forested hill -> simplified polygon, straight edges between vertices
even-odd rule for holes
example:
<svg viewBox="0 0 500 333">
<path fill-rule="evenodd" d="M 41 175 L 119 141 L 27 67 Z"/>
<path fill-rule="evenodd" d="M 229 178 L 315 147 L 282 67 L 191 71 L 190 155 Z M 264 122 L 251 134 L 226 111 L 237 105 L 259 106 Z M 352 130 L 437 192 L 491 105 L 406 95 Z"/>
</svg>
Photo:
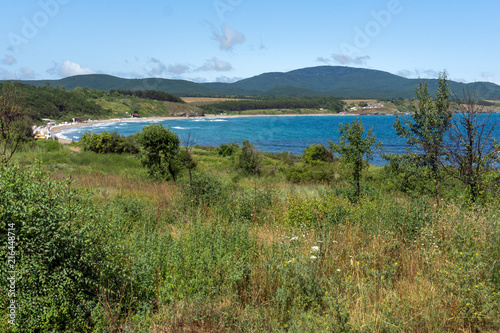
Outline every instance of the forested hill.
<svg viewBox="0 0 500 333">
<path fill-rule="evenodd" d="M 126 79 L 104 74 L 90 74 L 86 75 L 77 75 L 58 80 L 42 80 L 20 81 L 23 83 L 36 86 L 44 86 L 47 82 L 53 87 L 63 87 L 67 90 L 72 90 L 76 88 L 88 88 L 96 90 L 109 91 L 113 90 L 132 91 L 140 91 L 153 90 L 167 92 L 174 95 L 195 95 L 207 96 L 213 93 L 210 89 L 193 82 L 182 80 L 172 80 L 155 78 L 139 79 Z"/>
<path fill-rule="evenodd" d="M 139 91 L 119 90 L 109 92 L 87 88 L 77 88 L 73 90 L 69 90 L 51 86 L 46 84 L 40 87 L 19 83 L 12 84 L 7 82 L 0 82 L 0 94 L 4 89 L 14 89 L 20 97 L 25 116 L 33 122 L 40 122 L 45 118 L 61 121 L 69 121 L 75 117 L 89 119 L 127 118 L 136 113 L 143 117 L 154 116 L 163 116 L 198 115 L 203 113 L 197 107 L 188 105 L 180 98 L 168 93 L 152 90 Z"/>
<path fill-rule="evenodd" d="M 27 84 L 43 86 L 47 82 L 52 86 L 63 86 L 68 90 L 80 87 L 106 91 L 115 90 L 155 90 L 167 92 L 179 96 L 253 96 L 257 95 L 280 96 L 331 96 L 347 98 L 411 98 L 415 96 L 415 89 L 419 81 L 418 79 L 409 79 L 382 71 L 368 69 L 334 66 L 321 66 L 295 70 L 284 73 L 266 73 L 250 78 L 231 83 L 197 83 L 184 80 L 173 80 L 156 78 L 142 79 L 125 79 L 107 75 L 97 74 L 73 76 L 59 80 L 39 81 L 22 81 Z M 481 82 L 465 84 L 453 81 L 449 81 L 451 89 L 459 96 L 465 89 L 476 90 L 476 98 L 488 100 L 500 100 L 500 86 L 489 82 Z M 437 80 L 422 79 L 429 82 L 429 91 L 435 91 Z"/>
</svg>

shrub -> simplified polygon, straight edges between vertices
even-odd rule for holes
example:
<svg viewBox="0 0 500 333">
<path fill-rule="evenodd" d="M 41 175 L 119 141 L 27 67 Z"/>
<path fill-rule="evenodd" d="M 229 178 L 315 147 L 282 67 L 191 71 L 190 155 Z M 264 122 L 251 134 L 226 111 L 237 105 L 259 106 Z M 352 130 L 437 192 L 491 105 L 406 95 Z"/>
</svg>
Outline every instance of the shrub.
<svg viewBox="0 0 500 333">
<path fill-rule="evenodd" d="M 0 168 L 0 236 L 2 246 L 0 252 L 2 258 L 12 257 L 15 261 L 1 260 L 0 279 L 4 281 L 13 276 L 9 271 L 15 271 L 15 297 L 7 299 L 8 283 L 2 283 L 0 287 L 0 303 L 5 304 L 14 299 L 16 307 L 16 322 L 18 326 L 3 327 L 3 330 L 22 331 L 88 331 L 96 324 L 91 317 L 100 311 L 100 306 L 98 292 L 104 289 L 103 283 L 107 283 L 105 289 L 112 292 L 123 285 L 122 272 L 114 261 L 109 259 L 109 253 L 98 228 L 102 221 L 84 192 L 71 189 L 68 182 L 51 179 L 45 174 L 31 166 L 24 168 L 17 166 Z M 0 313 L 4 318 L 6 307 L 2 307 Z"/>
<path fill-rule="evenodd" d="M 236 153 L 239 147 L 239 145 L 235 143 L 230 143 L 232 144 L 221 144 L 219 148 L 218 149 L 218 154 L 223 157 L 231 156 L 235 153 Z"/>
<path fill-rule="evenodd" d="M 63 149 L 63 145 L 57 141 L 55 140 L 38 140 L 34 143 L 39 147 L 41 147 L 44 151 L 49 152 L 54 152 L 59 151 Z"/>
<path fill-rule="evenodd" d="M 137 144 L 132 137 L 125 137 L 120 135 L 116 132 L 111 133 L 107 132 L 103 132 L 98 134 L 87 132 L 82 137 L 79 144 L 81 148 L 85 151 L 92 151 L 98 153 L 130 153 L 135 154 L 139 152 L 139 149 Z"/>
<path fill-rule="evenodd" d="M 186 203 L 192 203 L 196 205 L 203 204 L 211 206 L 221 201 L 224 201 L 224 196 L 225 194 L 224 187 L 220 179 L 215 176 L 208 173 L 196 172 L 192 174 L 191 179 L 183 184 L 183 192 Z"/>
<path fill-rule="evenodd" d="M 165 279 L 160 287 L 161 293 L 160 302 L 167 303 L 176 300 L 191 300 L 199 298 L 209 302 L 219 296 L 234 295 L 244 288 L 248 278 L 250 265 L 256 249 L 255 241 L 249 235 L 249 226 L 238 223 L 227 224 L 219 223 L 208 224 L 201 221 L 195 221 L 188 232 L 181 235 L 180 239 L 174 240 L 163 254 L 160 270 Z"/>
<path fill-rule="evenodd" d="M 286 169 L 286 179 L 290 181 L 298 183 L 305 182 L 332 182 L 335 178 L 335 172 L 331 166 L 332 164 L 326 165 L 322 162 L 317 162 L 317 165 L 309 166 L 305 166 L 295 165 L 290 167 Z"/>
<path fill-rule="evenodd" d="M 305 162 L 310 164 L 314 163 L 318 161 L 329 162 L 333 161 L 333 155 L 324 145 L 318 144 L 313 144 L 306 148 L 302 156 L 304 161 Z"/>
<path fill-rule="evenodd" d="M 178 158 L 180 140 L 177 134 L 162 126 L 162 124 L 155 124 L 144 127 L 142 131 L 137 134 L 137 139 L 143 147 L 145 151 L 143 158 L 143 165 L 147 167 L 150 175 L 155 178 L 160 178 L 168 180 L 172 179 L 175 181 L 180 170 Z"/>
<path fill-rule="evenodd" d="M 243 140 L 241 148 L 236 156 L 236 165 L 240 172 L 246 175 L 259 174 L 261 165 L 261 158 L 257 149 L 247 140 Z"/>
</svg>

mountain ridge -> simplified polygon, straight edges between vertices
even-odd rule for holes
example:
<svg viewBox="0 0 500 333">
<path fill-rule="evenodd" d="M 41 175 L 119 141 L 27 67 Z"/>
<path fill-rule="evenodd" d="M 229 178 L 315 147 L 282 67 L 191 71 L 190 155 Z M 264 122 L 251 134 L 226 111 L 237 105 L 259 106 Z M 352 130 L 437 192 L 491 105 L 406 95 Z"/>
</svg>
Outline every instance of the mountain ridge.
<svg viewBox="0 0 500 333">
<path fill-rule="evenodd" d="M 271 72 L 265 73 L 231 83 L 212 82 L 208 83 L 198 83 L 186 80 L 180 80 L 156 78 L 132 79 L 121 78 L 107 74 L 94 74 L 78 75 L 56 80 L 25 80 L 20 82 L 41 87 L 47 82 L 53 87 L 62 86 L 69 90 L 77 88 L 88 88 L 107 91 L 114 90 L 158 90 L 181 96 L 249 96 L 264 95 L 287 96 L 332 96 L 346 98 L 411 98 L 415 96 L 415 91 L 420 79 L 408 79 L 400 76 L 379 70 L 339 66 L 320 66 L 298 69 L 287 72 Z M 490 82 L 461 83 L 449 80 L 450 89 L 456 94 L 461 95 L 464 90 L 475 90 L 477 98 L 491 100 L 500 100 L 500 86 Z M 428 82 L 429 91 L 435 91 L 437 79 L 421 79 Z"/>
</svg>

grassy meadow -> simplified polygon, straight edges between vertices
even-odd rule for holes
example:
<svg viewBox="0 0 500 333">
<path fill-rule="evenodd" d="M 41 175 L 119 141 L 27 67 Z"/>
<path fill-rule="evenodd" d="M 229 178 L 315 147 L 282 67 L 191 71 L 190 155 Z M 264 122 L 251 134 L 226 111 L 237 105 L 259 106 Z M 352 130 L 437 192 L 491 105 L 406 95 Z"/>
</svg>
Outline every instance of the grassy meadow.
<svg viewBox="0 0 500 333">
<path fill-rule="evenodd" d="M 441 186 L 442 202 L 434 202 L 433 185 L 424 180 L 407 184 L 383 167 L 371 167 L 362 179 L 362 199 L 358 202 L 345 170 L 338 162 L 304 161 L 300 156 L 260 153 L 260 174 L 246 175 L 237 170 L 234 156 L 222 157 L 216 147 L 193 147 L 192 154 L 198 164 L 190 179 L 186 170 L 176 182 L 153 181 L 136 155 L 85 152 L 54 141 L 43 141 L 24 147 L 16 156 L 10 171 L 2 170 L 2 179 L 10 179 L 10 172 L 18 175 L 12 186 L 26 189 L 26 195 L 15 200 L 38 200 L 41 214 L 51 207 L 62 213 L 59 226 L 67 232 L 48 251 L 65 248 L 69 254 L 56 260 L 68 265 L 57 279 L 34 264 L 23 262 L 22 256 L 37 255 L 20 252 L 18 285 L 20 305 L 18 326 L 9 325 L 5 320 L 0 321 L 0 332 L 23 332 L 42 327 L 40 331 L 71 332 L 467 332 L 498 332 L 500 328 L 500 254 L 499 193 L 487 193 L 478 204 L 470 204 L 463 185 L 448 179 Z M 39 283 L 41 288 L 35 293 L 22 290 Z M 0 299 L 6 305 L 9 299 L 3 288 Z M 76 263 L 70 263 L 70 253 L 79 253 Z M 54 279 L 57 288 L 47 289 L 49 279 Z M 29 274 L 47 279 L 34 283 Z M 73 291 L 71 281 L 83 281 Z M 4 319 L 8 312 L 3 305 L 0 314 Z"/>
</svg>

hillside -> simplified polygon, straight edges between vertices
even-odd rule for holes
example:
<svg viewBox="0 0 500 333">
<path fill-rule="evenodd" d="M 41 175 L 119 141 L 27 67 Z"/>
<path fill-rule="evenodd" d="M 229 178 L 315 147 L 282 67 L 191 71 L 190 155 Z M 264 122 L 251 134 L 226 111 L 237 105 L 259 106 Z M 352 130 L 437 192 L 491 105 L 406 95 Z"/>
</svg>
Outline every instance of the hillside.
<svg viewBox="0 0 500 333">
<path fill-rule="evenodd" d="M 168 92 L 175 95 L 199 95 L 206 96 L 214 94 L 210 89 L 193 82 L 182 80 L 173 80 L 152 78 L 142 79 L 125 79 L 109 75 L 99 74 L 90 74 L 88 75 L 77 75 L 58 80 L 44 80 L 22 81 L 24 83 L 36 86 L 43 86 L 47 82 L 53 87 L 64 87 L 68 90 L 72 90 L 79 87 L 105 91 L 118 90 L 155 90 Z"/>
<path fill-rule="evenodd" d="M 20 84 L 16 87 L 23 98 L 27 116 L 31 121 L 40 123 L 45 118 L 61 121 L 69 121 L 75 117 L 87 119 L 127 118 L 137 111 L 141 117 L 160 116 L 198 116 L 204 114 L 198 107 L 184 103 L 180 98 L 166 94 L 153 94 L 152 98 L 142 98 L 138 96 L 129 96 L 127 91 L 109 93 L 104 91 L 85 88 L 80 88 L 73 90 L 54 88 L 45 85 L 40 87 L 24 84 Z M 151 91 L 143 91 L 142 95 L 148 96 Z M 166 97 L 170 97 L 171 101 L 158 100 Z M 0 83 L 1 92 L 5 83 Z"/>
<path fill-rule="evenodd" d="M 22 81 L 27 84 L 43 86 L 47 81 L 52 86 L 63 86 L 69 90 L 81 87 L 107 91 L 114 90 L 158 90 L 181 96 L 253 96 L 257 95 L 280 96 L 331 96 L 347 98 L 413 98 L 419 79 L 409 79 L 378 70 L 335 66 L 321 66 L 295 70 L 284 73 L 277 72 L 271 73 L 266 73 L 232 83 L 206 83 L 202 84 L 183 80 L 173 80 L 156 78 L 142 79 L 125 79 L 107 75 L 97 74 L 73 76 L 59 80 L 39 81 Z M 500 86 L 489 82 L 481 82 L 465 84 L 449 80 L 450 88 L 459 96 L 464 89 L 476 90 L 477 97 L 486 100 L 500 100 Z M 437 80 L 433 79 L 423 79 L 429 82 L 429 91 L 435 91 Z"/>
</svg>

